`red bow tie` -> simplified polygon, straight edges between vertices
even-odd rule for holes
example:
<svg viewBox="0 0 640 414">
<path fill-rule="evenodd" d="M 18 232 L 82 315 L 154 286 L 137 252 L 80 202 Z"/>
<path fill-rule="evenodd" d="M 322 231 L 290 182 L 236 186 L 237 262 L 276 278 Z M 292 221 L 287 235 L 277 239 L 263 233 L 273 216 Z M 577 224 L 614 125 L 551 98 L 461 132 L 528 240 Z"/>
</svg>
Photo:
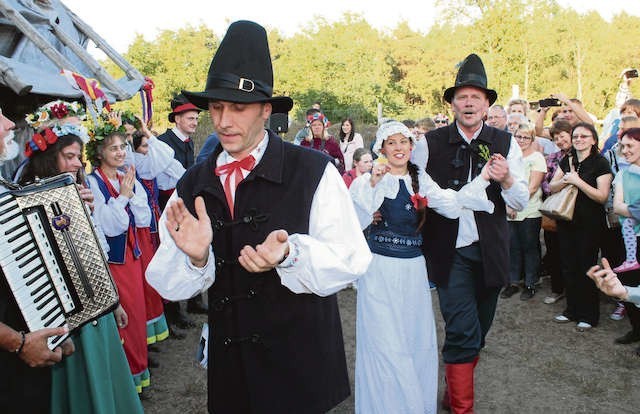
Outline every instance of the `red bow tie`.
<svg viewBox="0 0 640 414">
<path fill-rule="evenodd" d="M 251 155 L 250 155 L 239 161 L 235 161 L 215 168 L 215 174 L 218 176 L 227 175 L 224 184 L 224 188 L 225 194 L 232 218 L 234 214 L 234 204 L 233 197 L 239 184 L 244 178 L 242 173 L 242 169 L 250 171 L 255 167 L 255 158 Z M 231 176 L 234 176 L 235 185 L 233 191 L 231 188 Z"/>
</svg>

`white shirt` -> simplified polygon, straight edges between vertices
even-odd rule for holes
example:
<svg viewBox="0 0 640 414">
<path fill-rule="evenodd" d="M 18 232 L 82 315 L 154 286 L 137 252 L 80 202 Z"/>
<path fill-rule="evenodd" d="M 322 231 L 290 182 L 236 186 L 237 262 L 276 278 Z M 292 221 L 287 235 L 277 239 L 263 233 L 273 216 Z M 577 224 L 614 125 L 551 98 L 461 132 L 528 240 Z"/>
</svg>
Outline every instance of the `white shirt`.
<svg viewBox="0 0 640 414">
<path fill-rule="evenodd" d="M 427 198 L 429 207 L 445 217 L 452 219 L 458 218 L 465 209 L 484 211 L 491 213 L 494 211 L 494 205 L 488 198 L 485 190 L 490 183 L 479 176 L 457 192 L 451 189 L 441 189 L 435 181 L 425 172 L 420 170 L 418 174 L 419 188 L 420 195 Z M 362 229 L 366 228 L 371 222 L 372 215 L 382 204 L 385 198 L 395 199 L 400 188 L 399 183 L 402 179 L 410 195 L 414 194 L 410 175 L 396 176 L 389 173 L 385 174 L 375 187 L 371 187 L 370 181 L 371 173 L 365 173 L 353 181 L 349 190 L 355 204 L 365 215 L 360 217 Z"/>
<path fill-rule="evenodd" d="M 173 132 L 181 141 L 185 142 L 191 138 L 176 127 L 175 127 L 173 128 L 172 129 Z"/>
<path fill-rule="evenodd" d="M 147 194 L 142 184 L 136 180 L 134 196 L 130 199 L 121 194 L 117 198 L 111 197 L 107 203 L 105 198 L 99 187 L 95 177 L 90 174 L 87 178 L 90 188 L 94 196 L 94 209 L 93 216 L 97 225 L 99 225 L 106 236 L 110 237 L 114 237 L 126 232 L 129 226 L 129 217 L 125 209 L 128 204 L 135 220 L 136 227 L 149 227 L 151 222 L 151 211 L 147 203 Z M 120 191 L 120 186 L 118 180 L 108 179 L 117 191 Z"/>
<path fill-rule="evenodd" d="M 360 277 L 367 269 L 372 256 L 359 226 L 351 199 L 342 179 L 337 170 L 332 164 L 328 164 L 316 189 L 312 202 L 309 219 L 309 234 L 289 234 L 289 257 L 276 268 L 282 284 L 294 293 L 311 293 L 323 296 L 331 295 L 349 285 Z M 166 218 L 164 213 L 160 219 L 159 228 L 161 244 L 146 271 L 147 281 L 165 298 L 171 300 L 180 300 L 192 297 L 205 290 L 215 282 L 215 268 L 212 249 L 210 247 L 208 263 L 202 268 L 197 268 L 192 265 L 187 255 L 177 248 L 166 227 Z M 264 138 L 252 153 L 258 165 L 268 143 L 268 136 L 265 130 Z M 234 159 L 224 150 L 218 157 L 218 165 Z M 178 197 L 174 192 L 170 202 Z M 225 175 L 218 178 L 224 183 Z M 248 172 L 242 171 L 246 177 Z"/>
<path fill-rule="evenodd" d="M 125 165 L 134 165 L 139 178 L 148 180 L 156 178 L 159 190 L 169 190 L 173 189 L 186 170 L 179 161 L 174 159 L 174 151 L 169 145 L 162 141 L 158 140 L 155 136 L 150 136 L 147 141 L 148 145 L 148 154 L 141 154 L 133 151 L 128 144 L 126 151 Z"/>
<path fill-rule="evenodd" d="M 513 185 L 508 189 L 502 189 L 501 195 L 507 206 L 511 207 L 514 211 L 521 211 L 526 205 L 529 199 L 528 184 L 524 177 L 524 164 L 521 150 L 515 139 L 511 137 L 510 147 L 506 158 L 508 163 L 510 174 L 513 179 Z M 460 214 L 458 234 L 456 242 L 456 248 L 468 246 L 480 240 L 473 210 L 469 209 L 463 209 Z M 457 126 L 460 136 L 468 143 L 477 138 L 483 129 L 484 125 L 476 131 L 471 138 L 467 138 L 460 128 Z M 468 182 L 471 182 L 471 168 L 470 166 L 468 177 Z M 427 160 L 429 154 L 427 146 Z"/>
</svg>

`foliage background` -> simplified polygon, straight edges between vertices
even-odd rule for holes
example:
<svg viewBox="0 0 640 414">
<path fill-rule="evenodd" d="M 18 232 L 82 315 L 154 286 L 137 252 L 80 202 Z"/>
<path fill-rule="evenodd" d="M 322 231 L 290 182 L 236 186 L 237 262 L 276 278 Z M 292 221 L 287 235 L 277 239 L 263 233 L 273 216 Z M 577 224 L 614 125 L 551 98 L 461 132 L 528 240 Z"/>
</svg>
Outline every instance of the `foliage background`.
<svg viewBox="0 0 640 414">
<path fill-rule="evenodd" d="M 330 23 L 322 18 L 312 16 L 301 32 L 286 38 L 276 29 L 268 30 L 275 75 L 274 94 L 290 95 L 296 104 L 290 115 L 293 121 L 301 121 L 307 108 L 316 100 L 320 101 L 327 116 L 335 123 L 348 116 L 353 118 L 357 125 L 376 123 L 378 103 L 386 117 L 419 119 L 448 109 L 441 97 L 444 90 L 453 84 L 459 62 L 471 52 L 479 54 L 485 63 L 490 87 L 498 90 L 498 103 L 504 104 L 512 97 L 512 85 L 518 85 L 521 97 L 534 102 L 557 91 L 581 99 L 589 112 L 602 119 L 613 105 L 622 69 L 640 66 L 640 49 L 636 47 L 640 32 L 640 18 L 624 14 L 616 15 L 609 23 L 595 12 L 580 14 L 551 0 L 440 0 L 436 5 L 441 17 L 438 23 L 423 33 L 411 30 L 406 22 L 400 22 L 388 33 L 373 28 L 360 14 L 345 14 L 338 22 Z M 209 28 L 188 26 L 179 30 L 161 32 L 153 41 L 146 41 L 139 35 L 124 56 L 143 73 L 155 80 L 154 127 L 160 133 L 168 126 L 169 99 L 182 89 L 203 91 L 210 60 L 221 40 Z M 139 102 L 134 99 L 119 105 L 124 108 L 139 111 Z M 212 130 L 206 116 L 201 116 L 203 137 Z M 117 70 L 111 66 L 111 71 L 118 77 Z"/>
</svg>

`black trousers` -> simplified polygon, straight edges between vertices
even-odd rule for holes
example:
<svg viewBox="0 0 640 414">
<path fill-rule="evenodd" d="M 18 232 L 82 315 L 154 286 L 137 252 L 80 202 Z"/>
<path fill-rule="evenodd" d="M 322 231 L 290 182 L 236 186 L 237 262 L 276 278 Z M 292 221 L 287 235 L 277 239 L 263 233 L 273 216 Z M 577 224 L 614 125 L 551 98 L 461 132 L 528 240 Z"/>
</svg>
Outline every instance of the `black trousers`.
<svg viewBox="0 0 640 414">
<path fill-rule="evenodd" d="M 594 326 L 598 325 L 600 315 L 599 302 L 599 291 L 595 284 L 586 274 L 587 270 L 597 262 L 601 231 L 588 223 L 558 222 L 558 236 L 561 258 L 561 266 L 563 278 L 565 285 L 567 307 L 563 313 L 567 318 L 579 322 L 585 322 Z"/>
<path fill-rule="evenodd" d="M 564 291 L 564 282 L 561 269 L 560 250 L 557 231 L 550 231 L 544 230 L 544 238 L 546 250 L 546 253 L 544 257 L 544 266 L 550 276 L 551 282 L 551 291 L 556 294 L 562 294 Z"/>
</svg>

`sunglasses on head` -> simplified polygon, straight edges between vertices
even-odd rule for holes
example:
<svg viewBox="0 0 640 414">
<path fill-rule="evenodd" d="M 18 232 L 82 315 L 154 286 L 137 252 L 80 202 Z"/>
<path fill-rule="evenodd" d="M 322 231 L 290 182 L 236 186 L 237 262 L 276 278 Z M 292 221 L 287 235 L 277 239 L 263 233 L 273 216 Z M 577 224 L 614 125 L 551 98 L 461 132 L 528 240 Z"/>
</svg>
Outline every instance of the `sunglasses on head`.
<svg viewBox="0 0 640 414">
<path fill-rule="evenodd" d="M 437 123 L 446 124 L 448 123 L 448 120 L 444 119 L 437 119 L 433 122 Z"/>
</svg>

